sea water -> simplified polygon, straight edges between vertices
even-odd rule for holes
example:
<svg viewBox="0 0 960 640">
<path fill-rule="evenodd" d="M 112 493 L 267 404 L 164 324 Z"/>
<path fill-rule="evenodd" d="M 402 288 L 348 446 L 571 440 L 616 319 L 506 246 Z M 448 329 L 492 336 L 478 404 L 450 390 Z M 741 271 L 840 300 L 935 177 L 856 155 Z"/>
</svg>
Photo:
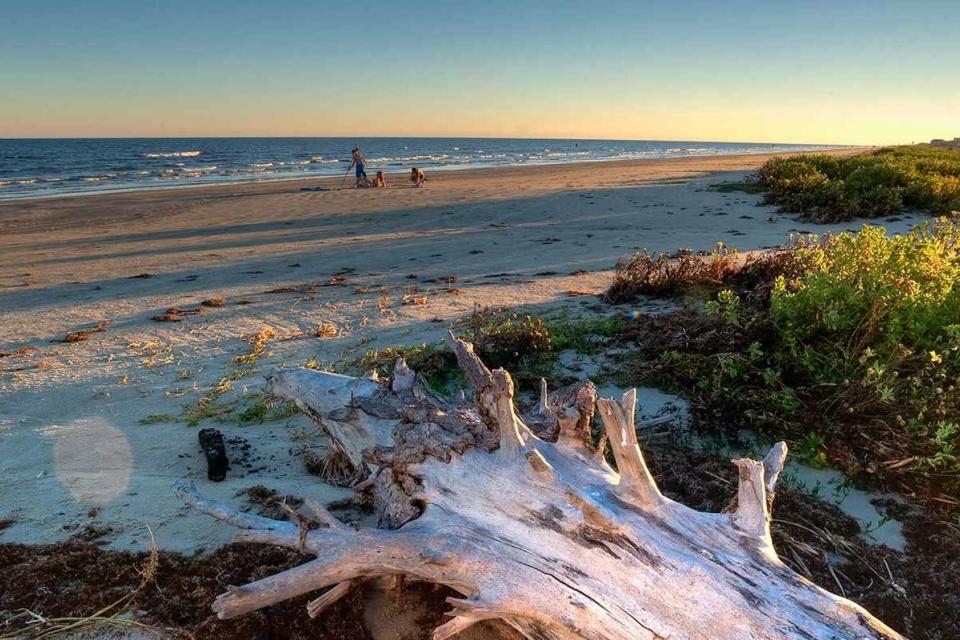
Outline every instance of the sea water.
<svg viewBox="0 0 960 640">
<path fill-rule="evenodd" d="M 472 168 L 612 160 L 644 159 L 826 149 L 830 147 L 799 144 L 732 143 L 684 141 L 621 141 L 609 140 L 406 138 L 150 138 L 128 139 L 0 139 L 0 199 L 74 194 L 177 186 L 345 175 L 350 164 L 350 149 L 358 144 L 368 161 L 367 171 L 400 172 L 417 166 L 428 171 Z"/>
</svg>

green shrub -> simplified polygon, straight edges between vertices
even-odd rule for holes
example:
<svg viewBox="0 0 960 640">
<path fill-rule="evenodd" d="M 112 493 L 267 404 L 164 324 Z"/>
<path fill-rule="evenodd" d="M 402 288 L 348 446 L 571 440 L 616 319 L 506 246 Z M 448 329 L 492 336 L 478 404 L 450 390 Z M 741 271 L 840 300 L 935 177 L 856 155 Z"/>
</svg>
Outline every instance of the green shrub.
<svg viewBox="0 0 960 640">
<path fill-rule="evenodd" d="M 845 220 L 855 217 L 877 217 L 890 215 L 906 208 L 942 214 L 960 210 L 960 150 L 920 146 L 890 148 L 846 158 L 812 155 L 770 159 L 758 171 L 759 182 L 767 188 L 767 201 L 789 212 L 799 212 L 821 221 Z"/>
<path fill-rule="evenodd" d="M 834 382 L 864 373 L 865 367 L 862 356 L 869 351 L 868 361 L 890 366 L 919 353 L 952 349 L 955 345 L 952 327 L 960 325 L 960 289 L 953 286 L 960 274 L 960 223 L 942 220 L 934 224 L 926 224 L 903 236 L 887 236 L 882 227 L 865 226 L 857 233 L 844 233 L 798 249 L 797 258 L 803 265 L 806 274 L 789 286 L 784 278 L 777 279 L 771 294 L 770 315 L 787 355 L 820 381 Z"/>
<path fill-rule="evenodd" d="M 359 372 L 374 370 L 383 377 L 391 377 L 397 358 L 404 358 L 408 365 L 422 376 L 427 385 L 440 393 L 451 394 L 465 386 L 465 378 L 457 365 L 456 358 L 452 352 L 437 345 L 423 343 L 409 347 L 388 347 L 368 351 L 354 363 L 351 369 Z"/>
<path fill-rule="evenodd" d="M 522 360 L 539 359 L 553 350 L 552 336 L 543 319 L 527 315 L 520 314 L 501 308 L 485 308 L 476 310 L 466 321 L 465 337 L 472 342 L 476 351 L 490 369 L 500 367 L 509 368 Z"/>
<path fill-rule="evenodd" d="M 729 278 L 701 314 L 687 309 L 664 315 L 638 315 L 620 334 L 630 351 L 616 358 L 614 381 L 621 386 L 643 384 L 686 395 L 698 433 L 716 433 L 735 437 L 746 426 L 770 438 L 786 438 L 800 458 L 813 465 L 832 464 L 861 479 L 885 479 L 921 498 L 948 504 L 960 494 L 960 283 L 960 221 L 939 218 L 900 236 L 888 236 L 883 228 L 869 225 L 854 233 L 807 239 L 788 249 L 767 253 Z M 867 189 L 884 177 L 882 171 L 861 172 L 858 182 Z"/>
<path fill-rule="evenodd" d="M 801 156 L 796 158 L 773 158 L 760 168 L 760 180 L 769 188 L 768 200 L 779 205 L 788 212 L 803 212 L 814 211 L 824 207 L 840 206 L 840 193 L 831 183 L 831 179 L 818 169 L 815 156 L 808 160 Z"/>
<path fill-rule="evenodd" d="M 954 453 L 960 445 L 956 424 L 960 411 L 960 293 L 960 223 L 943 219 L 916 228 L 904 236 L 887 236 L 881 227 L 865 226 L 857 233 L 846 233 L 797 249 L 797 258 L 804 266 L 805 274 L 791 283 L 779 277 L 772 291 L 769 311 L 778 364 L 796 385 L 814 385 L 829 401 L 823 404 L 831 410 L 867 421 L 878 420 L 890 451 L 899 448 L 914 456 L 913 470 L 925 467 L 956 474 L 960 468 Z"/>
</svg>

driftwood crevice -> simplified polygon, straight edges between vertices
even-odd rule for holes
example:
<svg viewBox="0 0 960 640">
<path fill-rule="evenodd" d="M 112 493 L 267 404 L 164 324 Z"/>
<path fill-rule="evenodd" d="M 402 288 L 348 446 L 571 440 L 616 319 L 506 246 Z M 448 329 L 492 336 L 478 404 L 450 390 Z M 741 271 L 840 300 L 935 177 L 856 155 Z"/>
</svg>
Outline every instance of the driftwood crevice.
<svg viewBox="0 0 960 640">
<path fill-rule="evenodd" d="M 739 487 L 730 513 L 702 513 L 662 496 L 638 446 L 634 422 L 636 394 L 632 389 L 618 399 L 599 399 L 589 381 L 548 395 L 544 382 L 538 407 L 522 417 L 515 406 L 513 381 L 505 370 L 488 370 L 467 343 L 447 335 L 472 390 L 473 400 L 443 398 L 430 391 L 401 360 L 390 382 L 303 370 L 279 370 L 268 377 L 268 392 L 293 401 L 316 420 L 356 473 L 356 490 L 372 492 L 380 529 L 344 525 L 309 497 L 292 521 L 279 521 L 245 513 L 206 500 L 191 485 L 179 484 L 175 492 L 194 507 L 239 529 L 235 539 L 290 546 L 316 557 L 303 565 L 244 586 L 232 587 L 212 604 L 221 619 L 238 616 L 296 596 L 327 589 L 306 607 L 313 617 L 362 581 L 385 576 L 401 576 L 448 586 L 463 596 L 448 599 L 450 620 L 433 631 L 435 640 L 445 639 L 482 620 L 500 620 L 529 638 L 637 640 L 641 639 L 814 638 L 818 639 L 901 638 L 898 634 L 856 604 L 814 585 L 779 561 L 770 537 L 770 505 L 787 450 L 781 442 L 761 461 L 738 459 Z M 590 432 L 596 410 L 604 428 L 596 446 Z M 617 470 L 605 462 L 605 447 L 611 447 Z"/>
</svg>

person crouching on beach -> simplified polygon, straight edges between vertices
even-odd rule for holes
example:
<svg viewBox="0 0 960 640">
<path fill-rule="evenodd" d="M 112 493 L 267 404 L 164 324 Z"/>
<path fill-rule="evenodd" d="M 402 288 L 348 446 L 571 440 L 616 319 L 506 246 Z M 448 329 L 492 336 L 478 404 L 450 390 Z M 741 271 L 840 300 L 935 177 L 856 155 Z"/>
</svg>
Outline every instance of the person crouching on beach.
<svg viewBox="0 0 960 640">
<path fill-rule="evenodd" d="M 359 188 L 363 186 L 362 181 L 366 180 L 367 176 L 365 170 L 366 159 L 358 147 L 354 147 L 352 150 L 352 161 L 348 170 L 355 166 L 356 168 L 355 174 L 356 178 L 356 187 Z"/>
<path fill-rule="evenodd" d="M 366 187 L 381 188 L 385 188 L 386 186 L 384 174 L 382 170 L 378 170 L 374 178 L 363 178 L 363 186 Z"/>
<path fill-rule="evenodd" d="M 424 182 L 426 181 L 425 174 L 421 169 L 415 167 L 411 169 L 410 180 L 412 182 L 414 187 L 422 187 Z"/>
</svg>

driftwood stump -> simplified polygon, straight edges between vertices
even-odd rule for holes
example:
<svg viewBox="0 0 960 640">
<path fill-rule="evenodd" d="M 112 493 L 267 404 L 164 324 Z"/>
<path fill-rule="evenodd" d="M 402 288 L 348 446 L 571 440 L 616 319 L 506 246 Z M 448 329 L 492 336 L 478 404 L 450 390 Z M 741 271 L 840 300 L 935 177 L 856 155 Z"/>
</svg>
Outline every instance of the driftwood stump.
<svg viewBox="0 0 960 640">
<path fill-rule="evenodd" d="M 208 467 L 207 476 L 209 481 L 220 481 L 224 480 L 229 469 L 229 463 L 222 434 L 219 430 L 210 428 L 199 430 L 198 437 L 200 446 L 204 454 Z"/>
<path fill-rule="evenodd" d="M 316 556 L 313 561 L 245 586 L 231 587 L 212 604 L 221 618 L 235 617 L 299 595 L 330 588 L 306 607 L 313 617 L 359 582 L 378 577 L 399 575 L 449 586 L 464 597 L 449 599 L 451 620 L 434 630 L 435 640 L 447 638 L 481 620 L 500 620 L 532 639 L 810 639 L 897 638 L 901 637 L 858 605 L 814 585 L 779 561 L 769 534 L 769 506 L 787 451 L 781 442 L 761 461 L 738 459 L 739 485 L 732 513 L 701 513 L 662 496 L 648 470 L 634 432 L 635 390 L 618 399 L 597 399 L 592 383 L 584 383 L 548 395 L 543 383 L 538 408 L 522 418 L 515 407 L 513 382 L 505 370 L 490 371 L 474 353 L 471 344 L 447 336 L 473 391 L 474 403 L 437 397 L 399 360 L 391 383 L 304 370 L 281 370 L 268 377 L 268 392 L 294 401 L 317 421 L 356 468 L 358 491 L 372 491 L 380 525 L 378 529 L 356 528 L 342 523 L 309 498 L 291 523 L 250 515 L 207 501 L 191 486 L 179 484 L 176 493 L 197 508 L 239 528 L 236 539 L 291 546 Z M 599 409 L 604 434 L 594 446 L 590 430 L 595 408 Z M 618 470 L 605 462 L 604 451 L 610 445 Z"/>
</svg>

